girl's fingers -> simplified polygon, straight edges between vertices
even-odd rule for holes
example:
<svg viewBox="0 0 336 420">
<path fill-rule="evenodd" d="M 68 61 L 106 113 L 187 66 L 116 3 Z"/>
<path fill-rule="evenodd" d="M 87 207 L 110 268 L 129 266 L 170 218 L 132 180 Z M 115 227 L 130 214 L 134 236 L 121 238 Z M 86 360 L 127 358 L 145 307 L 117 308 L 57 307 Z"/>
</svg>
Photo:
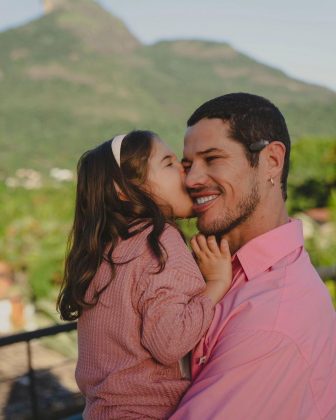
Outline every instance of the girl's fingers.
<svg viewBox="0 0 336 420">
<path fill-rule="evenodd" d="M 197 243 L 199 247 L 200 251 L 201 252 L 205 253 L 208 250 L 207 241 L 204 235 L 200 234 L 199 234 L 195 236 Z"/>
<path fill-rule="evenodd" d="M 220 250 L 216 241 L 216 240 L 215 236 L 212 235 L 207 238 L 207 245 L 209 249 L 212 253 L 216 255 L 220 255 Z"/>
<path fill-rule="evenodd" d="M 197 257 L 201 256 L 210 258 L 213 256 L 226 256 L 231 259 L 230 251 L 228 243 L 226 239 L 221 239 L 220 246 L 218 246 L 215 236 L 212 235 L 207 238 L 203 234 L 198 234 L 192 238 L 190 243 L 193 250 Z"/>
<path fill-rule="evenodd" d="M 226 256 L 231 258 L 231 255 L 229 245 L 227 240 L 223 238 L 222 238 L 220 242 L 220 251 L 223 256 Z"/>
<path fill-rule="evenodd" d="M 200 252 L 200 248 L 198 244 L 195 236 L 191 238 L 190 244 L 196 256 L 199 256 Z"/>
</svg>

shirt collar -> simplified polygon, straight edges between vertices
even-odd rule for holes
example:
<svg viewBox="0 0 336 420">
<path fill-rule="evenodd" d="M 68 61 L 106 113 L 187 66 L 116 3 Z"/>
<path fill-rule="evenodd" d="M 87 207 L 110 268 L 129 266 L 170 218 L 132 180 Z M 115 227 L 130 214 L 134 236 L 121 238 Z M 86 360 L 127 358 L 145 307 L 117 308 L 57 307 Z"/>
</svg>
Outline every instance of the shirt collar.
<svg viewBox="0 0 336 420">
<path fill-rule="evenodd" d="M 249 280 L 264 272 L 278 261 L 288 255 L 296 249 L 303 246 L 304 239 L 303 238 L 302 221 L 295 219 L 290 219 L 289 222 L 259 236 L 251 240 L 237 251 L 236 255 L 245 273 L 248 280 Z"/>
</svg>

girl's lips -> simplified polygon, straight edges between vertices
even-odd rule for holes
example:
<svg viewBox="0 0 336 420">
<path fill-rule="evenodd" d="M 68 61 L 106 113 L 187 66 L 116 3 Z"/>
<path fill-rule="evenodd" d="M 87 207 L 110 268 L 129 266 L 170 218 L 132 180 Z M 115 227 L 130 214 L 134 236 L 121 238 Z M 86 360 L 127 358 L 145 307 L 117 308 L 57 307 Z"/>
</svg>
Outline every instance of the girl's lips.
<svg viewBox="0 0 336 420">
<path fill-rule="evenodd" d="M 219 196 L 218 194 L 215 198 L 207 202 L 201 204 L 197 204 L 195 201 L 195 198 L 193 198 L 193 212 L 196 213 L 196 214 L 205 212 L 209 208 L 213 205 Z"/>
</svg>

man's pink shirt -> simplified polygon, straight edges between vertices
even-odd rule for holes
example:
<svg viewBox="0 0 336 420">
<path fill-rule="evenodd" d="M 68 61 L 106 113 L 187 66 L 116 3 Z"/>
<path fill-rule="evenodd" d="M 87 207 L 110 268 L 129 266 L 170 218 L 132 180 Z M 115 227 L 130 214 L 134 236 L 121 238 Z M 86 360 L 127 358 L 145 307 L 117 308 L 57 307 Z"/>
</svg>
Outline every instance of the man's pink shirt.
<svg viewBox="0 0 336 420">
<path fill-rule="evenodd" d="M 296 219 L 252 240 L 240 249 L 233 258 L 233 286 L 216 308 L 215 316 L 210 328 L 194 351 L 192 359 L 192 376 L 194 381 L 171 419 L 177 420 L 181 419 L 274 420 L 314 420 L 319 419 L 336 420 L 336 315 L 328 292 L 312 265 L 303 245 L 302 224 Z"/>
</svg>

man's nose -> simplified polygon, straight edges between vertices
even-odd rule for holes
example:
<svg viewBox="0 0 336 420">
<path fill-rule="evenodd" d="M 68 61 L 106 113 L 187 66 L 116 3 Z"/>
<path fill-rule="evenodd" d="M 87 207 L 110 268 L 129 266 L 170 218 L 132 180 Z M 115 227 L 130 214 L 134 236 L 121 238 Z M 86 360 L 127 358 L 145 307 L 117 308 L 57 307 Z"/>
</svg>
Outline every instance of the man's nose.
<svg viewBox="0 0 336 420">
<path fill-rule="evenodd" d="M 207 177 L 201 167 L 194 165 L 192 165 L 188 170 L 186 174 L 185 183 L 185 184 L 188 189 L 200 187 L 205 185 Z"/>
</svg>

